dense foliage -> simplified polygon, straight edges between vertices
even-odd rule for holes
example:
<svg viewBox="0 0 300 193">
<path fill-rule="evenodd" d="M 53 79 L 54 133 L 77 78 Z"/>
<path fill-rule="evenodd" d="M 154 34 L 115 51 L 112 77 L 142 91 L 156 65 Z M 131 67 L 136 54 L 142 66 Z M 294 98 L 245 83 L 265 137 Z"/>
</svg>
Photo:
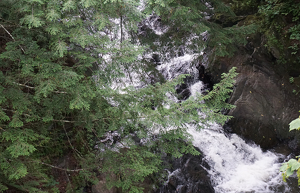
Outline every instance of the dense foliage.
<svg viewBox="0 0 300 193">
<path fill-rule="evenodd" d="M 205 16 L 219 12 L 232 14 L 224 4 L 215 0 L 211 1 L 210 9 L 204 1 L 144 1 L 145 9 L 140 9 L 140 1 L 94 0 L 51 0 L 1 0 L 0 5 L 0 107 L 0 191 L 12 188 L 27 192 L 58 192 L 57 181 L 52 176 L 55 170 L 61 170 L 68 184 L 63 191 L 70 192 L 82 191 L 83 187 L 96 182 L 99 174 L 106 174 L 108 185 L 122 188 L 123 191 L 138 192 L 143 191 L 139 184 L 147 177 L 153 177 L 163 169 L 162 156 L 167 155 L 178 157 L 185 153 L 197 154 L 191 143 L 191 137 L 187 132 L 186 123 L 191 123 L 205 125 L 212 121 L 223 123 L 229 118 L 220 111 L 233 107 L 225 102 L 231 91 L 236 73 L 232 70 L 223 76 L 223 80 L 214 86 L 213 90 L 204 96 L 191 97 L 187 100 L 179 103 L 170 99 L 177 96 L 175 86 L 183 82 L 185 75 L 171 81 L 159 81 L 140 88 L 123 86 L 123 77 L 138 74 L 142 80 L 149 76 L 149 63 L 142 55 L 147 51 L 161 51 L 160 47 L 167 49 L 179 47 L 191 33 L 200 36 L 191 46 L 205 44 L 215 49 L 221 55 L 228 54 L 228 50 L 224 49 L 226 45 L 234 46 L 237 41 L 244 43 L 243 36 L 248 28 L 234 26 L 225 28 L 218 24 L 205 20 Z M 145 36 L 137 35 L 138 24 L 153 12 L 161 16 L 163 23 L 169 26 L 168 32 L 161 36 L 148 31 Z M 72 160 L 69 168 L 57 166 L 61 158 Z M 200 34 L 206 31 L 210 33 L 209 41 L 203 41 Z M 153 38 L 159 41 L 160 45 L 154 44 Z M 196 52 L 200 52 L 203 46 L 198 46 Z M 207 115 L 199 116 L 199 110 Z"/>
<path fill-rule="evenodd" d="M 267 1 L 259 7 L 259 12 L 263 17 L 262 24 L 262 28 L 267 38 L 267 41 L 265 45 L 278 59 L 279 63 L 286 65 L 297 65 L 300 61 L 299 45 L 300 39 L 300 25 L 299 21 L 300 13 L 300 2 L 292 0 L 270 0 Z"/>
<path fill-rule="evenodd" d="M 271 53 L 276 59 L 276 64 L 280 64 L 278 68 L 288 72 L 288 74 L 290 77 L 290 82 L 295 85 L 296 89 L 292 90 L 295 94 L 299 94 L 299 81 L 300 54 L 299 50 L 300 42 L 300 2 L 292 0 L 267 0 L 265 1 L 255 1 L 256 5 L 260 5 L 258 8 L 258 12 L 262 19 L 260 19 L 261 25 L 261 32 L 263 32 L 266 40 L 264 45 Z M 295 172 L 297 173 L 298 181 L 298 185 L 300 185 L 300 161 L 299 156 L 296 156 L 297 159 L 291 159 L 284 163 L 282 165 L 280 169 L 284 181 Z M 290 123 L 290 131 L 300 129 L 300 119 L 297 118 Z"/>
<path fill-rule="evenodd" d="M 297 159 L 292 159 L 288 160 L 288 162 L 283 163 L 280 169 L 280 170 L 282 173 L 283 180 L 286 181 L 287 178 L 296 172 L 297 173 L 298 181 L 298 185 L 300 185 L 300 156 L 296 156 Z M 294 120 L 289 124 L 290 126 L 290 131 L 295 130 L 299 130 L 300 128 L 300 117 Z"/>
</svg>

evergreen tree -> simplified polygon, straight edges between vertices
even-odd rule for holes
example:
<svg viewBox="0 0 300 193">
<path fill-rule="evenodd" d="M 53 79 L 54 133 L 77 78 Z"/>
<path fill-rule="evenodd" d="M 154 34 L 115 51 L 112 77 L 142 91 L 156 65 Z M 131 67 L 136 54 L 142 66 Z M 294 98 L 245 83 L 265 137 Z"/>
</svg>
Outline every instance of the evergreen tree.
<svg viewBox="0 0 300 193">
<path fill-rule="evenodd" d="M 212 121 L 223 123 L 229 118 L 221 113 L 221 110 L 231 108 L 225 101 L 233 85 L 235 73 L 234 69 L 223 76 L 223 80 L 206 96 L 198 95 L 180 103 L 171 100 L 171 96 L 176 97 L 175 86 L 182 83 L 185 76 L 183 75 L 171 81 L 152 84 L 142 88 L 115 86 L 116 81 L 122 83 L 122 77 L 135 73 L 147 77 L 147 64 L 138 58 L 151 46 L 147 44 L 147 37 L 141 38 L 140 44 L 134 39 L 138 24 L 154 11 L 173 29 L 168 32 L 174 34 L 168 41 L 161 38 L 162 46 L 166 41 L 174 42 L 187 33 L 201 33 L 203 25 L 205 30 L 222 28 L 215 24 L 201 23 L 204 12 L 208 8 L 204 1 L 145 1 L 146 7 L 142 12 L 138 8 L 141 2 L 130 0 L 126 1 L 110 0 L 65 0 L 61 1 L 37 0 L 20 1 L 16 0 L 1 0 L 0 5 L 0 35 L 1 39 L 0 58 L 0 107 L 0 191 L 13 187 L 26 192 L 53 192 L 57 191 L 50 169 L 59 169 L 69 173 L 76 173 L 68 186 L 70 191 L 76 191 L 75 180 L 79 181 L 82 188 L 89 182 L 96 182 L 98 172 L 112 176 L 108 181 L 110 186 L 120 187 L 123 191 L 138 192 L 143 190 L 138 184 L 146 178 L 162 170 L 162 155 L 168 154 L 178 158 L 185 153 L 197 154 L 191 143 L 191 137 L 187 132 L 186 123 L 201 123 L 205 125 Z M 53 160 L 70 152 L 76 161 L 78 168 L 60 168 L 54 164 Z M 111 144 L 105 139 L 116 132 L 116 137 Z M 125 31 L 132 31 L 132 37 L 125 37 Z M 199 109 L 208 116 L 203 117 L 199 116 Z M 144 139 L 144 143 L 137 143 L 135 139 Z M 212 1 L 217 10 L 218 1 Z M 213 30 L 210 36 L 217 37 Z"/>
</svg>

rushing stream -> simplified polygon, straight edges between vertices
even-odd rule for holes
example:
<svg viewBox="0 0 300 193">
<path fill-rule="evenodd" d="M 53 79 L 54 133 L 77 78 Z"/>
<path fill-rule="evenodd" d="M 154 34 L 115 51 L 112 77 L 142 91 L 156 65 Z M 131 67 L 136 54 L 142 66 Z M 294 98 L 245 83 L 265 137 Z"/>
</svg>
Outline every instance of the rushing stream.
<svg viewBox="0 0 300 193">
<path fill-rule="evenodd" d="M 220 125 L 216 124 L 211 124 L 210 128 L 202 129 L 200 132 L 195 130 L 195 126 L 191 125 L 189 127 L 189 132 L 194 138 L 193 144 L 203 152 L 205 161 L 211 167 L 208 171 L 212 184 L 216 193 L 275 193 L 292 192 L 286 184 L 282 180 L 281 174 L 279 173 L 280 161 L 284 159 L 283 155 L 275 153 L 269 151 L 263 152 L 260 147 L 252 143 L 251 144 L 247 143 L 241 138 L 238 135 L 226 133 Z M 190 65 L 193 57 L 190 55 L 186 55 L 170 60 L 173 61 L 157 67 L 165 77 L 167 79 L 173 78 L 182 73 L 186 73 L 190 72 L 193 77 L 193 81 L 189 83 L 189 88 L 191 95 L 195 95 L 198 92 L 205 90 L 205 85 L 194 76 L 198 76 L 196 68 L 192 67 L 195 65 Z M 178 175 L 179 170 L 175 170 L 170 176 L 174 175 Z"/>
<path fill-rule="evenodd" d="M 211 166 L 211 170 L 208 171 L 210 175 L 215 191 L 219 193 L 226 192 L 230 193 L 241 192 L 259 192 L 263 193 L 280 192 L 289 192 L 288 188 L 282 185 L 283 184 L 279 170 L 280 163 L 278 163 L 279 156 L 271 152 L 263 152 L 259 147 L 254 144 L 248 144 L 238 136 L 235 134 L 229 135 L 225 135 L 222 129 L 219 125 L 213 125 L 208 129 L 203 129 L 200 133 L 196 133 L 191 127 L 190 132 L 194 137 L 194 145 L 202 150 L 205 156 L 206 162 Z"/>
<path fill-rule="evenodd" d="M 211 124 L 211 126 L 200 131 L 196 131 L 194 125 L 189 125 L 189 132 L 194 138 L 193 144 L 203 152 L 204 160 L 210 167 L 204 167 L 207 171 L 214 189 L 215 193 L 289 193 L 296 192 L 283 182 L 279 169 L 282 162 L 286 157 L 281 154 L 269 151 L 264 151 L 258 146 L 252 143 L 247 143 L 237 135 L 225 132 L 221 126 L 217 124 Z M 196 54 L 192 51 L 183 49 L 178 55 L 172 57 L 168 56 L 166 60 L 159 61 L 156 68 L 164 77 L 166 80 L 170 80 L 181 74 L 190 74 L 191 77 L 183 90 L 187 96 L 192 96 L 197 93 L 205 91 L 206 86 L 199 78 L 199 70 L 193 62 L 193 59 L 203 53 Z M 148 20 L 144 21 L 144 25 L 151 29 L 155 34 L 160 35 L 166 31 L 168 27 L 162 27 L 159 22 L 159 17 L 155 16 L 151 16 Z M 125 81 L 127 86 L 132 85 L 138 87 L 142 87 L 141 82 L 136 78 L 132 78 L 136 81 Z M 170 172 L 169 176 L 180 175 L 180 169 Z M 149 53 L 148 57 L 151 58 L 153 53 Z M 206 34 L 202 34 L 203 38 L 207 38 Z M 179 184 L 177 190 L 183 185 Z M 198 65 L 202 61 L 197 61 Z M 142 30 L 140 34 L 144 33 Z"/>
<path fill-rule="evenodd" d="M 235 134 L 226 133 L 220 125 L 216 124 L 211 124 L 211 126 L 200 131 L 196 131 L 195 126 L 189 124 L 189 132 L 194 138 L 193 142 L 194 146 L 199 148 L 204 155 L 204 161 L 210 166 L 207 170 L 211 182 L 216 193 L 290 193 L 298 191 L 291 188 L 283 181 L 279 169 L 282 161 L 287 157 L 281 154 L 269 151 L 264 152 L 260 147 L 253 143 L 247 143 L 241 138 Z M 188 88 L 183 89 L 184 94 L 192 96 L 201 93 L 206 90 L 206 86 L 199 78 L 199 64 L 206 67 L 205 60 L 197 61 L 198 67 L 193 60 L 196 56 L 203 53 L 194 54 L 195 52 L 185 49 L 180 54 L 157 66 L 157 68 L 167 81 L 181 74 L 190 74 L 192 78 L 186 83 Z M 152 17 L 145 23 L 157 34 L 162 34 L 167 28 L 160 29 L 159 21 L 157 21 Z M 180 176 L 180 169 L 177 169 L 168 176 L 176 175 Z M 203 39 L 207 39 L 208 33 L 201 34 Z M 176 192 L 180 192 L 181 184 L 178 184 Z"/>
</svg>

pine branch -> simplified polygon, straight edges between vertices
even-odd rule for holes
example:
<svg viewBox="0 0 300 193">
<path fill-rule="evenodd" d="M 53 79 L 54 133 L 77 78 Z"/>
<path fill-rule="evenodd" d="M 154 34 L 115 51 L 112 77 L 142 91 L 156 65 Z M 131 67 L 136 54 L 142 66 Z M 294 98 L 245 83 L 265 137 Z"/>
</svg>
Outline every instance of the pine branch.
<svg viewBox="0 0 300 193">
<path fill-rule="evenodd" d="M 35 89 L 35 87 L 32 87 L 27 85 L 14 82 L 13 81 L 14 84 L 28 88 L 33 89 Z M 52 91 L 52 92 L 60 94 L 67 94 L 67 92 L 61 91 Z"/>
<path fill-rule="evenodd" d="M 3 111 L 7 111 L 15 113 L 16 113 L 18 112 L 13 110 L 1 108 Z M 22 115 L 29 117 L 31 117 L 31 115 L 22 113 Z"/>
<path fill-rule="evenodd" d="M 73 170 L 61 168 L 53 165 L 48 164 L 43 162 L 33 161 L 34 162 L 42 164 L 53 168 L 65 171 L 70 172 L 76 172 L 83 171 L 86 169 L 75 169 Z"/>
<path fill-rule="evenodd" d="M 67 137 L 69 143 L 74 152 L 77 153 L 81 158 L 82 156 L 78 150 L 74 148 L 74 147 L 71 143 L 69 137 L 67 133 L 64 125 L 63 124 L 63 128 Z"/>
<path fill-rule="evenodd" d="M 57 120 L 53 119 L 53 120 L 50 121 L 59 122 L 70 123 L 83 122 L 85 121 L 75 121 L 61 120 Z"/>
<path fill-rule="evenodd" d="M 11 38 L 15 41 L 14 37 L 10 34 L 8 30 L 1 24 L 0 25 L 7 33 Z M 25 54 L 25 52 L 23 48 L 22 48 L 20 44 L 19 46 L 24 54 Z"/>
<path fill-rule="evenodd" d="M 8 159 L 4 157 L 4 160 L 13 168 L 14 168 L 15 171 L 17 171 L 16 167 L 7 160 Z M 20 186 L 21 186 L 20 182 L 18 181 L 15 182 Z M 28 190 L 28 192 L 29 192 L 29 191 Z"/>
<path fill-rule="evenodd" d="M 27 85 L 14 82 L 13 81 L 14 84 L 25 87 L 32 89 L 35 89 L 35 87 L 32 87 Z"/>
</svg>

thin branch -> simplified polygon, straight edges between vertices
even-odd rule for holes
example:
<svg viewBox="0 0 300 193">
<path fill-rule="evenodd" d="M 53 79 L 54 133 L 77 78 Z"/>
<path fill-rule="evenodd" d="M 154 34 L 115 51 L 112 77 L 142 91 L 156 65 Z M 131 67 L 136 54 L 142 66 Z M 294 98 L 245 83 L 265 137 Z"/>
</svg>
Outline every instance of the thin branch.
<svg viewBox="0 0 300 193">
<path fill-rule="evenodd" d="M 0 36 L 0 38 L 4 38 L 10 40 L 12 39 L 5 36 Z"/>
<path fill-rule="evenodd" d="M 7 35 L 8 33 L 10 37 L 15 41 L 14 37 L 10 34 L 8 30 L 1 24 L 0 25 L 7 33 Z M 25 54 L 25 51 L 24 50 L 21 46 L 20 44 L 19 46 L 24 54 Z"/>
<path fill-rule="evenodd" d="M 73 169 L 75 170 L 66 169 L 55 166 L 42 162 L 34 161 L 35 162 L 48 166 L 53 168 L 65 171 L 70 172 L 75 172 L 84 171 L 84 169 Z"/>
<path fill-rule="evenodd" d="M 71 186 L 72 192 L 74 192 L 71 181 L 70 180 L 66 171 L 64 171 L 65 174 L 67 178 L 69 183 Z"/>
<path fill-rule="evenodd" d="M 25 87 L 32 89 L 35 89 L 35 87 L 32 87 L 27 85 L 14 82 L 13 81 L 14 84 Z"/>
<path fill-rule="evenodd" d="M 57 120 L 54 119 L 50 121 L 58 122 L 71 123 L 82 122 L 84 121 L 75 121 L 61 120 Z"/>
<path fill-rule="evenodd" d="M 21 27 L 21 26 L 16 24 L 15 22 L 7 20 L 1 17 L 0 16 L 0 20 L 2 20 L 6 23 L 10 23 L 14 25 L 10 26 L 7 27 L 13 27 L 18 26 L 16 27 Z"/>
<path fill-rule="evenodd" d="M 123 35 L 123 28 L 122 24 L 123 22 L 123 18 L 121 14 L 120 19 L 120 23 L 121 33 L 121 37 L 120 41 L 121 45 L 120 45 L 122 49 Z"/>
<path fill-rule="evenodd" d="M 67 133 L 64 125 L 63 124 L 63 128 L 67 137 L 69 143 L 74 152 L 76 153 L 81 157 L 82 157 L 81 153 L 76 149 L 74 147 L 71 143 L 69 137 Z"/>
<path fill-rule="evenodd" d="M 13 81 L 14 84 L 28 88 L 33 89 L 35 89 L 35 87 L 32 87 L 27 85 L 14 82 Z M 67 92 L 59 91 L 53 91 L 51 92 L 62 94 L 67 94 Z"/>
<path fill-rule="evenodd" d="M 62 120 L 64 119 L 60 120 L 54 119 L 50 121 L 56 122 L 71 123 L 85 122 L 87 121 L 76 121 Z M 109 117 L 105 117 L 100 119 L 95 119 L 91 121 L 94 122 L 98 121 L 102 119 L 103 120 L 117 119 L 121 119 L 120 118 L 112 117 L 114 118 Z M 13 110 L 1 108 L 3 111 L 7 111 L 15 113 L 16 113 L 18 112 Z M 148 118 L 144 116 L 139 116 L 137 117 L 133 117 L 139 119 Z M 28 117 L 32 117 L 32 115 L 26 114 L 24 113 L 20 114 Z M 129 119 L 129 120 L 133 118 L 126 118 L 124 119 Z M 170 116 L 165 116 L 165 118 L 169 117 Z"/>
<path fill-rule="evenodd" d="M 67 94 L 67 92 L 59 91 L 52 91 L 52 92 L 60 94 Z"/>
<path fill-rule="evenodd" d="M 61 120 L 52 120 L 50 121 L 59 122 L 72 123 L 81 122 L 85 122 L 83 121 L 75 121 Z M 15 113 L 17 113 L 17 111 L 7 109 L 3 108 L 0 108 L 4 111 L 7 111 Z M 31 117 L 32 115 L 22 113 L 21 115 L 28 116 L 26 117 Z M 95 119 L 94 121 L 96 121 Z"/>
<path fill-rule="evenodd" d="M 54 120 L 56 119 L 53 120 L 51 121 L 58 122 L 72 123 L 85 122 L 87 121 L 76 121 L 62 120 Z M 107 120 L 112 118 L 106 117 L 108 118 L 102 118 L 102 120 Z M 96 120 L 92 120 L 92 122 L 98 121 L 101 119 L 94 119 Z"/>
<path fill-rule="evenodd" d="M 7 109 L 1 108 L 3 111 L 7 111 L 15 113 L 17 113 L 17 111 Z M 29 117 L 31 117 L 31 115 L 22 113 L 22 115 Z"/>
</svg>

